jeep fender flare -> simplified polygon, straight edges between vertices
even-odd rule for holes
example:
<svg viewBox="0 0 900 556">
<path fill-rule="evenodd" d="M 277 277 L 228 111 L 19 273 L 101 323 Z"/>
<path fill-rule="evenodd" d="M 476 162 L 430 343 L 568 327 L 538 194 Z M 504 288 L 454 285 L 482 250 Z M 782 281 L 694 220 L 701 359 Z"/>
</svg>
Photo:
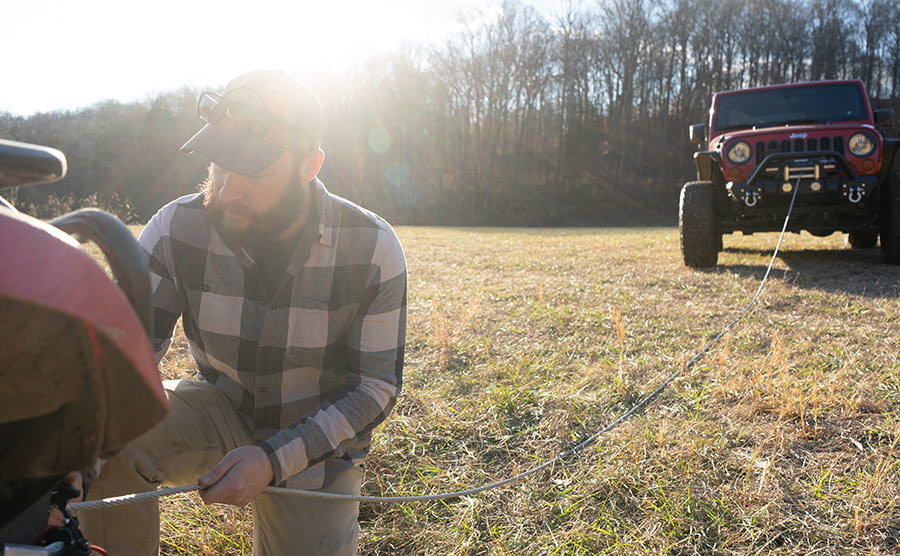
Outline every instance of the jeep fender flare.
<svg viewBox="0 0 900 556">
<path fill-rule="evenodd" d="M 694 161 L 697 169 L 698 181 L 706 181 L 718 183 L 724 182 L 724 177 L 721 170 L 721 159 L 718 151 L 698 151 L 693 154 Z"/>
</svg>

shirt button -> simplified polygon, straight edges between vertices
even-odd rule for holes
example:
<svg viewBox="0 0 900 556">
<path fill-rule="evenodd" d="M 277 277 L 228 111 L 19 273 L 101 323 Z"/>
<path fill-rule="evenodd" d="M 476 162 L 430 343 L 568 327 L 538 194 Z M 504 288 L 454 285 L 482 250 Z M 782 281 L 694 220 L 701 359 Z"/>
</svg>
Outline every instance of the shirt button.
<svg viewBox="0 0 900 556">
<path fill-rule="evenodd" d="M 268 388 L 264 386 L 259 388 L 259 393 L 265 393 L 268 389 Z"/>
<path fill-rule="evenodd" d="M 260 298 L 259 300 L 258 298 L 258 303 L 262 305 L 266 305 L 267 301 L 265 298 Z"/>
</svg>

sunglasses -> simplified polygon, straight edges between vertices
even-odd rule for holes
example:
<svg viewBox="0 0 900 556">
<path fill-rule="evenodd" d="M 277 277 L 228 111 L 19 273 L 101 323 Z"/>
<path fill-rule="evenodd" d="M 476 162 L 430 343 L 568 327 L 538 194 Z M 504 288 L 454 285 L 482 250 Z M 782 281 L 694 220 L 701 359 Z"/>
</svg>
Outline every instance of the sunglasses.
<svg viewBox="0 0 900 556">
<path fill-rule="evenodd" d="M 266 138 L 274 126 L 281 126 L 289 132 L 288 144 L 279 146 L 290 149 L 305 151 L 313 149 L 312 141 L 308 135 L 292 123 L 269 112 L 257 106 L 231 101 L 218 94 L 210 92 L 205 92 L 200 95 L 197 107 L 198 116 L 203 121 L 209 124 L 215 124 L 222 121 L 229 121 L 239 133 L 259 138 Z"/>
</svg>

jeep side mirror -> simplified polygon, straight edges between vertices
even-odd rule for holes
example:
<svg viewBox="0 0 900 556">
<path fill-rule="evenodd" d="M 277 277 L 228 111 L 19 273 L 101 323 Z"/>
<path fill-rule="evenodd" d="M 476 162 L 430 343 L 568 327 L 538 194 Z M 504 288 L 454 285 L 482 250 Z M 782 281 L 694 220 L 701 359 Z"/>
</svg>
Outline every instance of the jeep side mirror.
<svg viewBox="0 0 900 556">
<path fill-rule="evenodd" d="M 874 111 L 874 115 L 875 125 L 881 127 L 885 129 L 891 129 L 891 121 L 893 117 L 894 110 L 890 109 L 879 109 Z"/>
<path fill-rule="evenodd" d="M 66 157 L 61 151 L 48 147 L 0 139 L 0 187 L 13 187 L 55 182 L 65 177 L 67 170 Z"/>
<path fill-rule="evenodd" d="M 696 143 L 701 144 L 706 138 L 706 124 L 694 124 L 690 126 L 689 131 L 690 141 Z"/>
</svg>

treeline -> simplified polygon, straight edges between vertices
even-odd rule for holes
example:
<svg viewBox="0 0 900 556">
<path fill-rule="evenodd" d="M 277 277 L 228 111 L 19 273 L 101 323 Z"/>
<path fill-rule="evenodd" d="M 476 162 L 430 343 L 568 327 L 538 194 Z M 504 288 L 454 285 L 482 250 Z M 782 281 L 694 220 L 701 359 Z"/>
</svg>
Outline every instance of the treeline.
<svg viewBox="0 0 900 556">
<path fill-rule="evenodd" d="M 330 189 L 377 211 L 395 223 L 434 224 L 534 225 L 670 223 L 675 220 L 679 187 L 694 175 L 686 127 L 706 120 L 710 99 L 715 91 L 783 82 L 839 78 L 862 78 L 876 106 L 900 108 L 900 12 L 892 0 L 607 0 L 589 6 L 570 1 L 549 16 L 518 2 L 505 2 L 499 10 L 465 14 L 466 27 L 440 46 L 427 49 L 411 47 L 366 62 L 345 73 L 298 75 L 320 93 L 326 112 L 324 180 Z M 93 194 L 92 201 L 109 203 L 143 221 L 167 200 L 194 190 L 206 174 L 204 159 L 180 155 L 177 148 L 200 126 L 194 111 L 198 91 L 186 89 L 164 94 L 150 102 L 124 104 L 110 101 L 76 112 L 43 113 L 26 118 L 0 113 L 0 137 L 52 145 L 68 154 L 71 175 L 61 183 L 9 192 L 20 206 L 39 212 L 52 193 L 76 204 Z"/>
</svg>

